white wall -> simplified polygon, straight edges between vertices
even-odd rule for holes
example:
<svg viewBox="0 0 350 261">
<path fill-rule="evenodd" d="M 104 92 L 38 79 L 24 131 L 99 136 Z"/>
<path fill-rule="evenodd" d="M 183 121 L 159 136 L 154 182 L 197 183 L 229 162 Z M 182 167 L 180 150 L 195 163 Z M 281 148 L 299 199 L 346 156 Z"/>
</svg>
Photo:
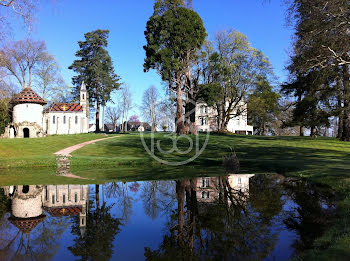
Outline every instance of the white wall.
<svg viewBox="0 0 350 261">
<path fill-rule="evenodd" d="M 217 112 L 214 108 L 210 107 L 209 107 L 204 103 L 197 103 L 196 110 L 196 120 L 197 130 L 202 131 L 212 131 L 217 130 L 217 125 L 216 118 Z M 231 119 L 230 120 L 227 127 L 227 130 L 234 133 L 237 131 L 244 131 L 253 133 L 253 126 L 248 125 L 247 122 L 247 113 L 245 112 L 239 116 Z M 207 118 L 206 124 L 202 125 L 201 122 L 202 124 L 201 118 L 204 118 L 202 117 Z M 242 103 L 241 104 L 242 108 L 246 108 L 246 104 Z M 203 106 L 207 108 L 206 110 L 201 109 L 202 105 Z"/>
<path fill-rule="evenodd" d="M 84 112 L 50 112 L 45 115 L 44 124 L 44 128 L 47 132 L 48 135 L 59 134 L 65 134 L 88 133 L 88 121 Z M 55 116 L 55 122 L 52 120 Z M 77 124 L 75 120 L 77 116 Z M 67 119 L 64 121 L 64 117 Z"/>
<path fill-rule="evenodd" d="M 88 185 L 48 185 L 44 190 L 43 197 L 44 207 L 53 207 L 74 206 L 85 205 L 88 199 Z M 65 194 L 65 202 L 62 200 Z M 78 196 L 75 199 L 75 193 Z M 54 202 L 51 201 L 54 197 Z M 77 199 L 77 201 L 74 200 Z"/>
<path fill-rule="evenodd" d="M 25 121 L 30 122 L 36 123 L 40 126 L 42 127 L 43 110 L 43 106 L 39 104 L 24 103 L 22 104 L 18 104 L 14 106 L 13 111 L 13 122 L 16 123 L 20 123 Z"/>
</svg>

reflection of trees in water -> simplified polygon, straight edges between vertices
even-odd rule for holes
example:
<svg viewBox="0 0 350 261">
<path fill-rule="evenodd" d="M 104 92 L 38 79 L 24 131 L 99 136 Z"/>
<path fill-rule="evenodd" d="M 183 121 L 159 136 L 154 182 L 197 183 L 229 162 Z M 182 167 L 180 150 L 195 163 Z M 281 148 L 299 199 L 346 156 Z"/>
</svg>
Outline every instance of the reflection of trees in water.
<svg viewBox="0 0 350 261">
<path fill-rule="evenodd" d="M 34 230 L 29 233 L 25 233 L 12 226 L 9 222 L 1 224 L 0 228 L 1 232 L 1 239 L 0 260 L 8 260 L 12 259 L 17 260 L 50 260 L 57 252 L 60 247 L 59 242 L 62 235 L 69 226 L 68 217 L 57 218 L 51 217 L 46 217 L 41 223 L 36 226 Z M 3 219 L 7 221 L 7 218 Z"/>
<path fill-rule="evenodd" d="M 9 223 L 16 219 L 11 215 L 11 200 L 6 197 L 2 188 L 0 194 L 0 212 L 1 216 L 0 229 L 0 260 L 49 260 L 56 254 L 60 246 L 59 241 L 62 235 L 69 225 L 68 219 L 66 217 L 62 218 L 56 218 L 42 215 L 39 217 L 32 218 L 37 221 L 31 224 L 32 228 L 26 229 L 26 227 L 17 227 L 13 224 Z M 22 219 L 23 222 L 31 219 Z"/>
<path fill-rule="evenodd" d="M 152 219 L 156 219 L 160 213 L 167 214 L 170 212 L 173 207 L 176 198 L 175 194 L 174 185 L 174 181 L 147 181 L 143 183 L 141 190 L 141 197 L 143 202 L 144 210 L 145 214 Z"/>
<path fill-rule="evenodd" d="M 81 236 L 79 217 L 72 217 L 72 234 L 75 235 L 74 241 L 74 245 L 68 248 L 74 256 L 79 256 L 83 260 L 107 260 L 111 258 L 113 254 L 113 242 L 115 237 L 120 231 L 120 227 L 121 223 L 119 219 L 111 215 L 111 210 L 114 204 L 108 206 L 104 201 L 100 207 L 99 198 L 99 185 L 95 185 L 95 197 L 96 207 L 94 208 L 93 201 L 89 201 L 89 212 L 87 213 L 86 224 L 86 232 Z"/>
<path fill-rule="evenodd" d="M 301 180 L 292 182 L 286 184 L 286 193 L 297 205 L 288 215 L 288 216 L 284 221 L 288 229 L 293 230 L 300 236 L 293 244 L 297 254 L 299 254 L 304 251 L 313 247 L 314 240 L 322 235 L 327 227 L 330 223 L 335 214 L 335 207 L 336 197 L 333 191 L 326 187 L 318 187 L 305 181 L 299 181 Z"/>
<path fill-rule="evenodd" d="M 145 248 L 145 253 L 146 259 L 152 260 L 163 259 L 200 259 L 204 257 L 216 259 L 231 259 L 234 257 L 239 260 L 245 259 L 255 259 L 259 260 L 267 257 L 274 248 L 277 241 L 278 231 L 272 231 L 273 220 L 273 216 L 278 214 L 281 210 L 283 204 L 281 201 L 281 193 L 278 189 L 274 190 L 275 194 L 267 193 L 264 195 L 257 190 L 250 196 L 245 192 L 231 188 L 227 177 L 218 177 L 214 191 L 217 193 L 215 200 L 210 202 L 199 201 L 197 193 L 197 179 L 176 181 L 177 209 L 173 210 L 168 226 L 168 233 L 163 237 L 163 242 L 158 250 L 153 251 L 149 248 Z M 259 203 L 255 198 L 256 207 L 250 203 L 254 201 L 254 197 L 264 197 L 264 201 Z M 271 210 L 272 207 L 276 210 L 267 217 L 264 212 Z M 269 206 L 272 200 L 274 207 Z M 266 182 L 266 186 L 270 183 Z"/>
<path fill-rule="evenodd" d="M 125 223 L 128 221 L 132 214 L 132 204 L 134 200 L 129 191 L 128 184 L 127 182 L 114 182 L 107 184 L 105 189 L 107 198 L 115 199 L 115 202 L 118 207 L 121 211 L 121 215 L 124 222 Z"/>
</svg>

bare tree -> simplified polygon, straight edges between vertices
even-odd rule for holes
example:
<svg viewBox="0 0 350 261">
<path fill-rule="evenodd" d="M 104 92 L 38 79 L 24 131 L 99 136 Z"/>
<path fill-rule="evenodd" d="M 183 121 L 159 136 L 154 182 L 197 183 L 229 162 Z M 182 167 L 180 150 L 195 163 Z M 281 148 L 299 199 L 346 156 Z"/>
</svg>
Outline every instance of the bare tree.
<svg viewBox="0 0 350 261">
<path fill-rule="evenodd" d="M 175 97 L 170 95 L 170 97 L 161 101 L 159 107 L 159 121 L 164 131 L 164 125 L 168 131 L 174 131 L 175 129 L 175 122 L 176 106 L 176 102 Z"/>
<path fill-rule="evenodd" d="M 130 110 L 132 106 L 132 94 L 131 94 L 129 85 L 125 84 L 124 85 L 121 89 L 121 99 L 120 104 L 121 102 L 122 118 L 122 131 L 127 131 L 127 122 Z M 124 122 L 125 120 L 125 124 Z"/>
<path fill-rule="evenodd" d="M 2 0 L 0 1 L 0 5 L 4 8 L 8 8 L 8 15 L 12 15 L 14 14 L 22 18 L 26 25 L 30 26 L 32 24 L 33 20 L 33 14 L 36 10 L 37 5 L 38 7 L 39 1 L 37 0 Z"/>
<path fill-rule="evenodd" d="M 55 90 L 57 86 L 64 86 L 64 81 L 61 76 L 60 72 L 60 68 L 57 62 L 52 55 L 48 54 L 47 55 L 43 57 L 43 59 L 38 65 L 34 72 L 34 73 L 36 77 L 35 81 L 36 88 L 44 99 L 51 96 Z"/>
<path fill-rule="evenodd" d="M 112 124 L 113 124 L 114 131 L 116 130 L 116 126 L 119 119 L 121 115 L 121 110 L 120 106 L 116 107 L 107 107 L 106 112 L 107 120 Z"/>
<path fill-rule="evenodd" d="M 32 80 L 32 76 L 35 72 L 36 68 L 45 61 L 47 61 L 49 56 L 45 43 L 41 41 L 33 41 L 29 39 L 14 42 L 8 46 L 3 49 L 0 53 L 0 67 L 7 72 L 9 76 L 15 78 L 21 87 L 23 89 L 27 87 L 31 87 Z"/>
<path fill-rule="evenodd" d="M 159 117 L 159 93 L 156 87 L 155 86 L 151 86 L 147 89 L 146 89 L 143 95 L 142 105 L 141 107 L 143 114 L 146 120 L 150 122 L 152 127 L 152 131 L 155 131 L 156 129 Z"/>
</svg>

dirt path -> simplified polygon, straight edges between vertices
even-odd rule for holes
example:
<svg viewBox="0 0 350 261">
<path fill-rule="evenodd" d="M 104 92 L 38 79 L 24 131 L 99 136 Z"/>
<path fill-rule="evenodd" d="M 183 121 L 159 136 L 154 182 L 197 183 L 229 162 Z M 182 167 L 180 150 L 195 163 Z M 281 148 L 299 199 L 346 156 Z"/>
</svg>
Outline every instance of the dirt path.
<svg viewBox="0 0 350 261">
<path fill-rule="evenodd" d="M 120 136 L 113 136 L 115 137 L 111 137 L 99 139 L 89 141 L 74 145 L 61 150 L 54 153 L 57 156 L 70 156 L 70 153 L 74 152 L 74 151 L 79 149 L 87 145 L 96 143 L 96 142 L 108 139 L 119 137 Z"/>
</svg>

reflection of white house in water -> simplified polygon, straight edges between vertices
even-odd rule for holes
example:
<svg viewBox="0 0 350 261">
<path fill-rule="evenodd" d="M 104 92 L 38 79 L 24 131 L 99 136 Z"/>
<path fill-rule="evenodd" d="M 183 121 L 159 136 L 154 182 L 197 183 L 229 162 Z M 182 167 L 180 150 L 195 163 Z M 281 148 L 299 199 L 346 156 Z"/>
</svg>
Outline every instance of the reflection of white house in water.
<svg viewBox="0 0 350 261">
<path fill-rule="evenodd" d="M 46 217 L 43 213 L 44 208 L 50 215 L 55 217 L 64 216 L 79 215 L 80 219 L 80 229 L 82 236 L 84 235 L 86 226 L 86 217 L 88 209 L 88 185 L 50 185 L 46 186 L 30 185 L 24 185 L 22 186 L 12 186 L 4 187 L 5 195 L 11 199 L 11 211 L 12 215 L 9 219 L 11 223 L 15 225 L 21 231 L 28 234 Z"/>
<path fill-rule="evenodd" d="M 85 233 L 86 225 L 86 217 L 88 209 L 88 185 L 49 185 L 45 187 L 43 195 L 43 205 L 46 211 L 51 215 L 56 217 L 60 216 L 64 216 L 79 215 L 80 219 L 80 229 L 82 237 Z"/>
<path fill-rule="evenodd" d="M 196 197 L 199 202 L 213 202 L 219 198 L 220 188 L 223 188 L 224 184 L 219 183 L 223 180 L 219 177 L 202 177 L 197 179 L 196 190 Z M 247 196 L 249 195 L 249 179 L 255 175 L 253 174 L 232 174 L 227 177 L 228 186 L 229 185 L 233 192 L 238 192 L 242 195 Z"/>
</svg>

